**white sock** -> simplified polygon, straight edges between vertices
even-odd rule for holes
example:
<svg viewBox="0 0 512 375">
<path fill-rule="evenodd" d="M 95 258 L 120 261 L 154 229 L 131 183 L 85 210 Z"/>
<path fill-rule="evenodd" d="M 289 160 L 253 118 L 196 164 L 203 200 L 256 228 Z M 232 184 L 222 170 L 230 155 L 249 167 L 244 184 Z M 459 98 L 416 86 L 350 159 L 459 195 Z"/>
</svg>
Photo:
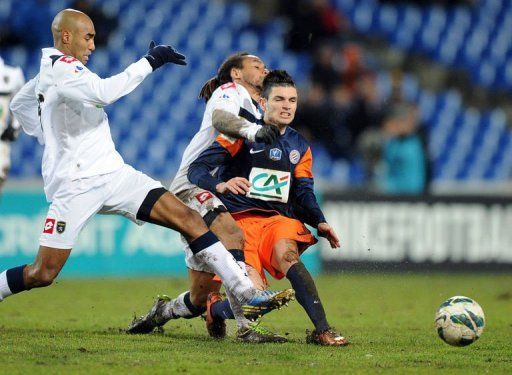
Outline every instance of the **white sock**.
<svg viewBox="0 0 512 375">
<path fill-rule="evenodd" d="M 244 315 L 243 313 L 242 306 L 238 301 L 234 295 L 226 289 L 226 294 L 228 299 L 235 318 L 237 323 L 238 328 L 239 330 L 245 328 L 249 326 L 250 322 Z"/>
<path fill-rule="evenodd" d="M 253 287 L 251 282 L 244 270 L 239 266 L 234 258 L 225 248 L 220 241 L 215 243 L 195 254 L 201 261 L 206 263 L 221 279 L 226 289 L 227 290 L 231 291 L 238 301 L 242 303 L 248 302 L 254 295 L 256 291 Z"/>
<path fill-rule="evenodd" d="M 195 315 L 189 310 L 184 301 L 184 297 L 188 292 L 188 290 L 166 304 L 163 310 L 162 315 L 167 320 L 173 319 L 184 318 L 189 318 Z"/>
<path fill-rule="evenodd" d="M 8 285 L 6 273 L 8 271 L 2 271 L 4 272 L 0 273 L 0 301 L 13 294 L 12 293 Z"/>
</svg>

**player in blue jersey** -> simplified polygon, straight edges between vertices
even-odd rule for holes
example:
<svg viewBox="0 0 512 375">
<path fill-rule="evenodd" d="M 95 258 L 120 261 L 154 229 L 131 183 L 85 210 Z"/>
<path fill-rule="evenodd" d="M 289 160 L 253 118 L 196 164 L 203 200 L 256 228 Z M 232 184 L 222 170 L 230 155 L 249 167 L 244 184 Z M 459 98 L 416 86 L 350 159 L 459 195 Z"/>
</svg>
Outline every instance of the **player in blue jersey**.
<svg viewBox="0 0 512 375">
<path fill-rule="evenodd" d="M 328 240 L 332 248 L 340 247 L 338 236 L 327 222 L 318 204 L 313 189 L 312 156 L 308 142 L 298 133 L 288 126 L 293 120 L 297 106 L 297 91 L 293 80 L 285 71 L 277 70 L 269 73 L 265 79 L 260 104 L 265 112 L 264 120 L 267 126 L 277 126 L 281 136 L 271 145 L 219 135 L 214 143 L 189 166 L 188 177 L 191 182 L 202 188 L 216 193 L 244 232 L 245 241 L 244 251 L 247 270 L 255 286 L 264 289 L 267 285 L 264 270 L 277 279 L 287 277 L 296 293 L 296 297 L 316 327 L 307 337 L 308 342 L 324 345 L 345 346 L 349 342 L 332 329 L 329 325 L 313 279 L 300 259 L 300 254 L 317 241 L 303 223 L 304 222 L 318 229 L 318 234 Z M 208 306 L 208 312 L 215 320 L 230 316 L 228 301 L 218 301 Z"/>
</svg>

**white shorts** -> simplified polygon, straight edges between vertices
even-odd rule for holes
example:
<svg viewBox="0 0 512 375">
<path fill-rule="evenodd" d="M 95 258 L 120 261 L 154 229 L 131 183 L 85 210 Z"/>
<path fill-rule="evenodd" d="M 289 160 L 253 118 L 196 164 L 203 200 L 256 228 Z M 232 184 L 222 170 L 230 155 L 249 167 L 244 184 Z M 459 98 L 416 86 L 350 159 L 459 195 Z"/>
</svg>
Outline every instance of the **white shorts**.
<svg viewBox="0 0 512 375">
<path fill-rule="evenodd" d="M 42 234 L 40 238 L 40 245 L 60 249 L 72 249 L 81 231 L 96 213 L 105 214 L 116 214 L 124 216 L 139 225 L 145 222 L 136 219 L 137 213 L 149 191 L 163 187 L 161 183 L 125 164 L 122 168 L 112 173 L 69 181 L 61 186 L 55 194 L 52 202 L 49 208 Z"/>
<path fill-rule="evenodd" d="M 196 186 L 196 187 L 183 191 L 175 195 L 185 204 L 185 205 L 199 213 L 203 217 L 209 212 L 220 207 L 224 210 L 226 210 L 222 201 L 209 191 L 202 189 Z M 185 259 L 187 267 L 193 270 L 205 272 L 214 273 L 206 263 L 195 257 L 184 238 L 182 236 L 182 240 L 184 243 Z"/>
<path fill-rule="evenodd" d="M 8 142 L 0 141 L 0 179 L 6 179 L 9 170 L 11 165 L 10 158 L 10 142 Z"/>
</svg>

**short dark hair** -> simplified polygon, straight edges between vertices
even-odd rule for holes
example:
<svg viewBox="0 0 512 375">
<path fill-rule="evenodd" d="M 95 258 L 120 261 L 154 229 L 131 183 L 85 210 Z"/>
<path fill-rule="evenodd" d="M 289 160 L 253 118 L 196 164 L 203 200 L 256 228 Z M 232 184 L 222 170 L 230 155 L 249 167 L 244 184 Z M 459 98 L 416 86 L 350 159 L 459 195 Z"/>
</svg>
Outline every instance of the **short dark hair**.
<svg viewBox="0 0 512 375">
<path fill-rule="evenodd" d="M 246 57 L 250 55 L 248 52 L 239 52 L 229 56 L 222 64 L 219 69 L 216 76 L 207 81 L 203 86 L 198 97 L 201 99 L 205 99 L 206 103 L 209 100 L 213 92 L 219 87 L 225 83 L 232 82 L 231 73 L 232 68 L 243 69 L 243 61 Z"/>
<path fill-rule="evenodd" d="M 263 83 L 263 87 L 261 95 L 263 98 L 268 99 L 271 89 L 276 86 L 289 86 L 296 87 L 295 83 L 290 75 L 284 70 L 271 70 L 264 79 Z"/>
</svg>

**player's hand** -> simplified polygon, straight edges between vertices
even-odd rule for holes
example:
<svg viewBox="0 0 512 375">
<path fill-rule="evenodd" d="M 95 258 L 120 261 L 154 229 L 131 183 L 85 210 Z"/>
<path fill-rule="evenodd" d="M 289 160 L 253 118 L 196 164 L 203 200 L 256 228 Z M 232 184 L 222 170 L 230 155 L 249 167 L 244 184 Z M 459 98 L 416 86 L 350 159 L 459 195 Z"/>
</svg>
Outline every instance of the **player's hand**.
<svg viewBox="0 0 512 375">
<path fill-rule="evenodd" d="M 217 185 L 216 188 L 217 193 L 221 194 L 225 194 L 229 192 L 238 195 L 238 194 L 245 195 L 250 189 L 251 184 L 246 178 L 240 177 L 235 177 L 225 182 L 223 182 Z"/>
<path fill-rule="evenodd" d="M 187 65 L 185 56 L 179 53 L 172 47 L 168 45 L 156 45 L 154 41 L 151 41 L 147 54 L 144 56 L 148 61 L 152 67 L 153 71 L 154 71 L 163 65 L 167 63 L 172 63 L 180 65 Z"/>
<path fill-rule="evenodd" d="M 318 224 L 317 231 L 318 231 L 318 235 L 325 238 L 329 241 L 331 248 L 339 248 L 340 246 L 339 238 L 338 237 L 334 230 L 329 224 L 324 222 L 325 223 L 322 223 Z"/>
<path fill-rule="evenodd" d="M 277 126 L 271 125 L 264 125 L 256 132 L 255 137 L 255 141 L 259 143 L 272 144 L 277 140 L 280 135 L 280 131 Z"/>
</svg>

